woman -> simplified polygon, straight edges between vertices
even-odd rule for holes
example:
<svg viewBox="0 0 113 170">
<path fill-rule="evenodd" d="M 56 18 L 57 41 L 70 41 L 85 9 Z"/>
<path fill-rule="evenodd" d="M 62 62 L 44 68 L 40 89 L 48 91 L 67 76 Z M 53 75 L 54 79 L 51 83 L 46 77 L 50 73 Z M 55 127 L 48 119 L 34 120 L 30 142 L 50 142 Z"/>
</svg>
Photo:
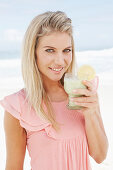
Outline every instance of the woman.
<svg viewBox="0 0 113 170">
<path fill-rule="evenodd" d="M 103 125 L 99 107 L 98 94 L 93 90 L 94 84 L 89 81 L 83 82 L 88 88 L 86 89 L 78 89 L 75 93 L 84 94 L 84 97 L 74 98 L 74 100 L 78 105 L 85 106 L 85 109 L 79 110 L 68 110 L 66 106 L 68 102 L 68 96 L 64 89 L 64 76 L 66 72 L 74 72 L 75 68 L 74 64 L 75 62 L 73 34 L 71 22 L 71 19 L 67 17 L 65 13 L 60 11 L 52 12 L 48 11 L 35 17 L 30 24 L 25 34 L 22 53 L 22 74 L 25 86 L 25 87 L 17 92 L 5 97 L 0 103 L 5 108 L 4 125 L 6 140 L 7 157 L 6 166 L 6 170 L 23 170 L 23 166 L 26 148 L 27 147 L 31 160 L 31 169 L 35 170 L 90 170 L 91 168 L 89 158 L 89 154 L 97 163 L 101 163 L 106 157 L 108 146 L 108 142 Z"/>
</svg>

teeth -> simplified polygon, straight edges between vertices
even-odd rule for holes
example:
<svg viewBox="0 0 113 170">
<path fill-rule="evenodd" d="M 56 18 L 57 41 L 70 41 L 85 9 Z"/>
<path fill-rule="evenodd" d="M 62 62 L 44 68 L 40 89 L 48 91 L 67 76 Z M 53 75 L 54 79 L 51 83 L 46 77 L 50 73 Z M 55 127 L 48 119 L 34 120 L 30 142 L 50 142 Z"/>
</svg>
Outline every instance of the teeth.
<svg viewBox="0 0 113 170">
<path fill-rule="evenodd" d="M 51 68 L 52 70 L 57 71 L 61 71 L 62 69 L 63 68 L 59 69 L 55 69 Z"/>
</svg>

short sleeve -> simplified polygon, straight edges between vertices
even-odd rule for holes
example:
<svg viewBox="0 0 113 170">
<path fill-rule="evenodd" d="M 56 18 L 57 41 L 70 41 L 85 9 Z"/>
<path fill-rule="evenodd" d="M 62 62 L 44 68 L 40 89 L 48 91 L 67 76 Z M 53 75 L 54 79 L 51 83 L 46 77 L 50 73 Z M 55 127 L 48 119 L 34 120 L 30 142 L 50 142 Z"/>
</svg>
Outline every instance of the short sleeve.
<svg viewBox="0 0 113 170">
<path fill-rule="evenodd" d="M 21 114 L 20 107 L 19 98 L 17 93 L 13 93 L 13 94 L 6 96 L 1 100 L 0 101 L 1 106 L 8 112 L 13 116 L 18 119 L 20 120 L 20 112 Z"/>
<path fill-rule="evenodd" d="M 33 108 L 29 109 L 28 101 L 26 99 L 25 101 L 26 94 L 24 90 L 25 89 L 21 89 L 21 90 L 17 92 L 4 97 L 1 101 L 0 99 L 0 103 L 3 108 L 13 116 L 19 120 L 21 127 L 23 127 L 28 132 L 35 131 L 39 131 L 45 129 L 48 135 L 51 131 L 52 127 L 50 123 L 46 120 L 42 120 L 39 115 L 38 116 Z"/>
</svg>

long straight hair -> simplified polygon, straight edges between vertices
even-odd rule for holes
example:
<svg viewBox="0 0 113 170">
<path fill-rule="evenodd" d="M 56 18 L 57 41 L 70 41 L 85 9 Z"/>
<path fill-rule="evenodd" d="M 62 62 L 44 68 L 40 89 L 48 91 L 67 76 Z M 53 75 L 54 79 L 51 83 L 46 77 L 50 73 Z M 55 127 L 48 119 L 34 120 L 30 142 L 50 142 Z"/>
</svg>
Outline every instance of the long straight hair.
<svg viewBox="0 0 113 170">
<path fill-rule="evenodd" d="M 39 70 L 36 61 L 36 54 L 35 56 L 36 49 L 40 40 L 40 37 L 42 37 L 51 33 L 54 31 L 66 32 L 70 35 L 72 42 L 72 61 L 69 67 L 66 72 L 74 73 L 75 69 L 75 59 L 74 44 L 72 26 L 71 22 L 72 23 L 71 19 L 67 17 L 65 13 L 61 11 L 51 12 L 52 11 L 48 11 L 46 12 L 41 14 L 35 17 L 31 22 L 25 34 L 23 41 L 22 51 L 21 62 L 22 75 L 24 83 L 24 88 L 26 95 L 26 100 L 28 101 L 30 108 L 33 107 L 36 112 L 36 113 L 41 119 L 45 119 L 52 124 L 53 127 L 57 132 L 60 128 L 60 124 L 56 121 L 54 112 L 54 108 L 52 106 L 49 98 L 44 88 Z M 61 85 L 64 86 L 64 78 L 65 72 L 60 81 Z M 43 109 L 46 108 L 47 110 Z"/>
</svg>

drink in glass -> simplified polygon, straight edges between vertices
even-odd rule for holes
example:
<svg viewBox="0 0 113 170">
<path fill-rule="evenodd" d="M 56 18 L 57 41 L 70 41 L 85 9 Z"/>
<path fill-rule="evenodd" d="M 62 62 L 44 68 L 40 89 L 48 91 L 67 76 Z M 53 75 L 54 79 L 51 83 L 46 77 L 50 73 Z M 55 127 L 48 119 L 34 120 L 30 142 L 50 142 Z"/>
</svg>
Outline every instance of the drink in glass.
<svg viewBox="0 0 113 170">
<path fill-rule="evenodd" d="M 73 90 L 76 89 L 86 89 L 87 87 L 86 86 L 82 84 L 82 80 L 80 80 L 77 76 L 70 73 L 65 73 L 64 82 L 64 88 L 67 93 L 69 97 L 69 101 L 67 107 L 70 109 L 76 109 L 74 110 L 83 108 L 83 106 L 76 105 L 72 100 L 71 102 L 71 98 L 76 97 L 80 97 L 84 95 L 78 94 L 73 94 Z"/>
</svg>

